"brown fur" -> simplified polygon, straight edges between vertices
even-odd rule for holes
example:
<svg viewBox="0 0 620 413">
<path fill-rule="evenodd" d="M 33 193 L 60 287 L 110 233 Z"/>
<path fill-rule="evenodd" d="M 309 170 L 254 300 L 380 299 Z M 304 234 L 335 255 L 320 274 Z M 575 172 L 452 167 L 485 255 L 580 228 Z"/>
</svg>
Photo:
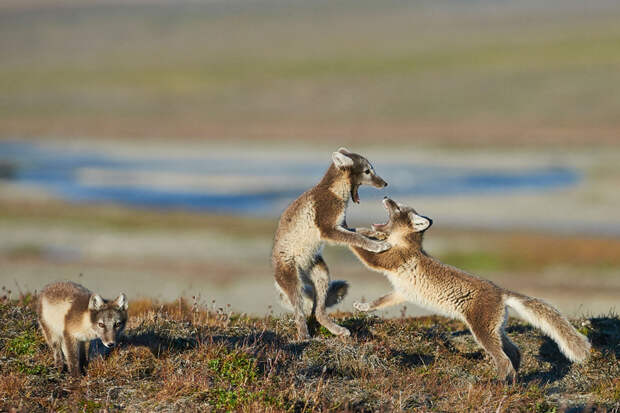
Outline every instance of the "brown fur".
<svg viewBox="0 0 620 413">
<path fill-rule="evenodd" d="M 370 239 L 347 227 L 345 214 L 349 200 L 359 201 L 357 187 L 365 184 L 383 188 L 387 183 L 377 176 L 369 162 L 361 156 L 341 149 L 332 155 L 333 161 L 321 181 L 294 201 L 282 214 L 276 231 L 272 256 L 276 285 L 281 291 L 282 301 L 293 309 L 298 331 L 298 338 L 303 339 L 309 337 L 305 317 L 305 297 L 313 300 L 312 308 L 318 321 L 335 335 L 349 335 L 349 330 L 333 323 L 326 313 L 327 304 L 336 304 L 346 293 L 347 284 L 343 282 L 330 282 L 329 270 L 321 255 L 323 243 L 326 241 L 380 251 L 390 247 L 387 243 Z"/>
<path fill-rule="evenodd" d="M 519 350 L 509 339 L 503 329 L 507 317 L 506 305 L 510 306 L 525 318 L 556 341 L 564 354 L 573 361 L 582 361 L 587 357 L 590 345 L 585 337 L 576 331 L 564 317 L 552 307 L 542 301 L 503 289 L 490 282 L 440 262 L 427 254 L 422 248 L 423 234 L 432 223 L 430 219 L 420 216 L 411 208 L 400 205 L 387 198 L 384 202 L 389 214 L 388 224 L 375 224 L 373 229 L 364 229 L 364 233 L 385 239 L 394 246 L 389 250 L 381 253 L 373 253 L 357 247 L 351 247 L 355 254 L 371 269 L 382 272 L 389 278 L 395 288 L 393 292 L 370 303 L 354 303 L 355 307 L 362 311 L 370 311 L 408 300 L 451 317 L 460 319 L 466 323 L 477 341 L 493 359 L 500 377 L 509 381 L 515 380 L 521 358 Z"/>
</svg>

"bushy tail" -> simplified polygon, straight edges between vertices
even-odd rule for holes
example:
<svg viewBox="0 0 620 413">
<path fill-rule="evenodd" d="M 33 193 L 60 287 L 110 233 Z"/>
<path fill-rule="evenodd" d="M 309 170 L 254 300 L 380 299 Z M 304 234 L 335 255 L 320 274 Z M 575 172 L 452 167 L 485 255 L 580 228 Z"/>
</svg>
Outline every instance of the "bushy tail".
<svg viewBox="0 0 620 413">
<path fill-rule="evenodd" d="M 327 293 L 326 300 L 326 307 L 331 307 L 341 302 L 346 295 L 348 291 L 349 284 L 345 281 L 340 280 L 330 281 Z M 302 292 L 304 300 L 304 311 L 308 316 L 312 311 L 315 299 L 315 293 L 314 286 L 309 283 L 305 283 L 302 289 Z M 285 308 L 293 312 L 293 307 L 288 298 L 288 297 L 282 290 L 277 281 L 275 284 L 279 294 L 280 304 Z"/>
<path fill-rule="evenodd" d="M 576 330 L 556 309 L 541 300 L 510 292 L 505 297 L 505 304 L 511 307 L 522 317 L 531 324 L 539 329 L 551 338 L 557 343 L 560 350 L 567 358 L 574 362 L 582 362 L 587 359 L 591 346 L 587 338 Z"/>
<path fill-rule="evenodd" d="M 340 280 L 330 281 L 329 287 L 327 292 L 326 303 L 326 307 L 331 307 L 341 302 L 346 295 L 348 291 L 349 285 L 346 281 Z"/>
</svg>

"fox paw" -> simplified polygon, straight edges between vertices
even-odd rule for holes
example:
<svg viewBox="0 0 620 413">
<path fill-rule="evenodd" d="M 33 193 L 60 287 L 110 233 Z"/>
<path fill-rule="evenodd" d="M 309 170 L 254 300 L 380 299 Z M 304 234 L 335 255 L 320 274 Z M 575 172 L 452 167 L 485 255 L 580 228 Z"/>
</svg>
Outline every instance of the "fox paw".
<svg viewBox="0 0 620 413">
<path fill-rule="evenodd" d="M 386 240 L 388 237 L 389 236 L 385 233 L 377 231 L 376 231 L 372 234 L 372 238 L 374 238 L 380 240 Z"/>
<path fill-rule="evenodd" d="M 366 312 L 370 310 L 370 304 L 368 303 L 363 303 L 355 302 L 353 305 L 356 310 Z"/>
<path fill-rule="evenodd" d="M 392 246 L 391 244 L 385 241 L 377 241 L 379 242 L 374 242 L 369 250 L 373 252 L 378 253 L 385 251 L 391 248 Z"/>
<path fill-rule="evenodd" d="M 346 337 L 346 336 L 350 336 L 351 333 L 350 332 L 347 328 L 340 326 L 335 326 L 334 328 L 330 329 L 331 333 L 337 336 Z"/>
</svg>

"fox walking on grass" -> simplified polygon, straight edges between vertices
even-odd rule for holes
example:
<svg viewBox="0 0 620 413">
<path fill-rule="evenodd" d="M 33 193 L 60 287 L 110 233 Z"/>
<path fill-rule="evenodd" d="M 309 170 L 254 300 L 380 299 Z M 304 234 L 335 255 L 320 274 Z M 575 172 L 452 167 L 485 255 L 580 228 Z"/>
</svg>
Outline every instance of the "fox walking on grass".
<svg viewBox="0 0 620 413">
<path fill-rule="evenodd" d="M 500 288 L 491 282 L 474 276 L 451 266 L 442 263 L 426 254 L 422 247 L 423 234 L 433 224 L 431 219 L 418 215 L 412 208 L 403 206 L 387 198 L 383 200 L 389 216 L 387 224 L 373 224 L 373 228 L 360 231 L 367 235 L 388 241 L 393 247 L 386 252 L 376 253 L 354 246 L 350 247 L 368 268 L 385 274 L 393 286 L 392 292 L 369 303 L 355 303 L 354 307 L 361 311 L 371 311 L 409 301 L 449 317 L 458 319 L 466 323 L 476 340 L 493 358 L 500 378 L 510 381 L 515 380 L 521 357 L 519 350 L 509 339 L 504 330 L 507 315 L 506 306 L 513 308 L 516 312 L 555 341 L 564 355 L 573 362 L 582 362 L 589 356 L 590 344 L 586 337 L 575 330 L 571 325 L 557 310 L 540 300 Z"/>
<path fill-rule="evenodd" d="M 99 338 L 106 347 L 110 348 L 115 346 L 119 336 L 126 324 L 128 303 L 125 294 L 121 294 L 113 301 L 104 300 L 100 295 L 93 293 L 81 285 L 71 282 L 58 282 L 46 286 L 39 295 L 37 305 L 40 326 L 46 341 L 52 350 L 55 364 L 59 369 L 63 369 L 63 356 L 71 375 L 78 377 L 86 363 L 85 343 L 92 340 Z"/>
<path fill-rule="evenodd" d="M 325 241 L 358 247 L 365 250 L 380 252 L 390 247 L 386 241 L 372 240 L 347 227 L 346 220 L 346 209 L 350 199 L 359 204 L 358 188 L 362 185 L 370 185 L 380 189 L 387 186 L 386 182 L 376 174 L 370 162 L 362 156 L 342 148 L 332 154 L 332 163 L 321 181 L 294 201 L 282 214 L 275 236 L 272 258 L 276 284 L 283 306 L 293 311 L 297 327 L 299 340 L 309 338 L 305 315 L 314 311 L 318 322 L 327 328 L 333 335 L 344 336 L 351 334 L 347 329 L 334 323 L 327 315 L 326 308 L 339 302 L 346 294 L 349 285 L 343 281 L 330 281 L 328 269 L 322 257 L 322 249 Z"/>
</svg>

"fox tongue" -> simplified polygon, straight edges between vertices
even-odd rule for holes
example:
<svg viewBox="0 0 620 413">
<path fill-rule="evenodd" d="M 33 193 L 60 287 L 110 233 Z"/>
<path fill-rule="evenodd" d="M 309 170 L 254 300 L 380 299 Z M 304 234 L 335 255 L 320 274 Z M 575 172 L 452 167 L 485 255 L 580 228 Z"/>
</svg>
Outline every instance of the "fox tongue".
<svg viewBox="0 0 620 413">
<path fill-rule="evenodd" d="M 380 231 L 382 231 L 388 225 L 386 224 L 372 224 L 373 229 Z"/>
<path fill-rule="evenodd" d="M 351 189 L 351 193 L 352 199 L 354 202 L 359 204 L 360 200 L 358 192 L 358 187 L 357 185 L 353 185 Z"/>
</svg>

